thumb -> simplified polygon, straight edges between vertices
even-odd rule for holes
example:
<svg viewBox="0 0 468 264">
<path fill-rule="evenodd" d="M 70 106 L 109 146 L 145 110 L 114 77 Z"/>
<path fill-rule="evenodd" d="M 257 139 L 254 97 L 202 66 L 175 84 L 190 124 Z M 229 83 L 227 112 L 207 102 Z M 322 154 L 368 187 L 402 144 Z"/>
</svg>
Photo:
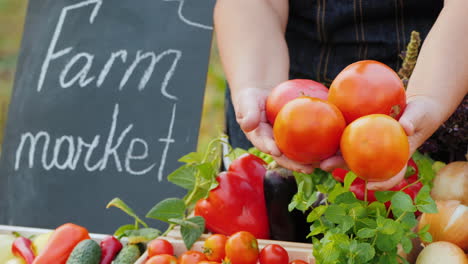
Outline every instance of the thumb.
<svg viewBox="0 0 468 264">
<path fill-rule="evenodd" d="M 236 119 L 242 130 L 246 133 L 251 131 L 257 128 L 261 120 L 261 115 L 263 111 L 262 106 L 258 97 L 250 94 L 242 93 L 237 98 L 234 106 L 236 114 Z"/>
<path fill-rule="evenodd" d="M 399 122 L 403 128 L 405 132 L 409 138 L 410 148 L 410 153 L 413 153 L 423 142 L 418 141 L 424 140 L 423 136 L 420 132 L 423 122 L 425 122 L 426 114 L 425 107 L 419 104 L 422 102 L 414 101 L 408 104 L 403 114 L 399 120 Z"/>
</svg>

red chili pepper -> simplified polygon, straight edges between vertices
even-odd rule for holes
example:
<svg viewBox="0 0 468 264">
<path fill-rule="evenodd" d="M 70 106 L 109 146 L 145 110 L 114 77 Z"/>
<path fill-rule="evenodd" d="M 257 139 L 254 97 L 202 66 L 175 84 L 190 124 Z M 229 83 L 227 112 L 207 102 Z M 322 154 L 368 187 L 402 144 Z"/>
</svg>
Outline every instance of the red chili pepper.
<svg viewBox="0 0 468 264">
<path fill-rule="evenodd" d="M 119 253 L 123 246 L 122 245 L 120 241 L 113 236 L 109 236 L 107 237 L 101 241 L 100 245 L 101 249 L 101 258 L 99 264 L 111 264 L 116 255 Z"/>
<path fill-rule="evenodd" d="M 90 239 L 89 233 L 86 228 L 71 223 L 67 223 L 55 229 L 46 246 L 42 253 L 37 256 L 32 264 L 65 264 L 69 256 L 77 244 L 83 240 Z"/>
<path fill-rule="evenodd" d="M 32 264 L 34 260 L 35 256 L 32 247 L 32 242 L 30 239 L 23 237 L 19 237 L 14 240 L 14 241 L 12 245 L 12 253 L 17 257 L 24 259 L 27 264 Z"/>
<path fill-rule="evenodd" d="M 262 189 L 260 192 L 258 184 L 254 184 L 255 181 L 250 182 L 238 173 L 231 171 L 221 172 L 216 179 L 219 183 L 218 187 L 210 191 L 208 198 L 199 200 L 195 207 L 195 215 L 202 216 L 206 221 L 206 226 L 210 231 L 226 235 L 230 235 L 239 231 L 247 231 L 253 234 L 257 238 L 265 239 L 269 238 L 269 228 L 265 202 Z M 257 177 L 252 175 L 249 179 Z"/>
<path fill-rule="evenodd" d="M 413 183 L 418 180 L 418 168 L 416 164 L 413 159 L 409 159 L 408 164 L 407 175 L 405 175 L 405 179 L 395 186 L 389 190 L 392 191 L 399 191 L 404 188 L 405 188 L 403 192 L 407 194 L 414 200 L 419 191 L 422 187 L 422 183 L 419 182 L 407 188 L 405 187 Z M 357 177 L 350 187 L 350 191 L 354 193 L 358 199 L 363 200 L 365 199 L 365 181 Z M 348 171 L 344 169 L 338 168 L 333 171 L 332 174 L 337 181 L 344 182 L 344 179 Z M 367 190 L 367 201 L 372 202 L 377 201 L 374 190 Z M 386 202 L 385 204 L 387 208 L 390 206 L 391 202 Z"/>
</svg>

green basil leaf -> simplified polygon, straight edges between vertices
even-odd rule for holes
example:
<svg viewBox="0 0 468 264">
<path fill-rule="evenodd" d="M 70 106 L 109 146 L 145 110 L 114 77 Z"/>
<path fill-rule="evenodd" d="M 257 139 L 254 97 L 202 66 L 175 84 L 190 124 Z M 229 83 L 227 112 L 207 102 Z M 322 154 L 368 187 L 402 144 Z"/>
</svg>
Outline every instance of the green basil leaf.
<svg viewBox="0 0 468 264">
<path fill-rule="evenodd" d="M 337 196 L 336 195 L 335 202 L 337 204 L 349 204 L 358 203 L 360 202 L 355 196 L 353 192 L 348 191 L 343 193 L 342 193 Z"/>
<path fill-rule="evenodd" d="M 346 213 L 344 209 L 340 206 L 335 204 L 330 204 L 332 205 L 329 205 L 325 212 L 325 217 L 331 222 L 337 224 L 341 223 L 342 220 L 345 215 L 346 217 Z"/>
<path fill-rule="evenodd" d="M 395 242 L 392 236 L 393 235 L 387 235 L 379 233 L 378 232 L 376 240 L 376 244 L 377 248 L 381 251 L 388 252 L 394 250 L 397 246 L 399 242 L 400 241 Z"/>
<path fill-rule="evenodd" d="M 407 229 L 411 229 L 417 225 L 418 223 L 418 222 L 414 214 L 412 213 L 408 213 L 406 214 L 400 218 L 400 221 L 404 228 L 405 227 Z"/>
<path fill-rule="evenodd" d="M 321 226 L 319 222 L 315 222 L 310 228 L 310 232 L 307 237 L 308 238 L 319 234 L 324 233 L 329 229 L 322 225 Z"/>
<path fill-rule="evenodd" d="M 129 230 L 134 230 L 136 229 L 135 225 L 129 224 L 130 225 L 125 225 L 121 226 L 114 232 L 114 236 L 120 239 L 125 236 L 125 232 Z"/>
<path fill-rule="evenodd" d="M 330 191 L 327 200 L 332 203 L 336 203 L 335 199 L 340 195 L 346 192 L 347 192 L 343 186 L 339 183 L 336 183 L 332 190 Z"/>
<path fill-rule="evenodd" d="M 170 218 L 183 218 L 186 210 L 185 204 L 183 200 L 176 198 L 169 198 L 162 201 L 157 204 L 147 213 L 146 217 L 156 219 L 163 221 L 168 222 Z"/>
<path fill-rule="evenodd" d="M 355 220 L 360 219 L 367 217 L 367 209 L 365 207 L 361 206 L 357 206 L 352 208 L 351 208 L 347 214 Z"/>
<path fill-rule="evenodd" d="M 107 204 L 106 208 L 114 207 L 118 208 L 124 212 L 128 215 L 135 219 L 137 222 L 141 223 L 144 227 L 148 227 L 148 225 L 136 215 L 136 213 L 124 202 L 119 198 L 114 198 Z"/>
<path fill-rule="evenodd" d="M 374 258 L 375 254 L 375 250 L 373 246 L 371 244 L 367 243 L 359 243 L 357 246 L 356 259 L 357 263 L 365 263 L 369 261 Z"/>
<path fill-rule="evenodd" d="M 375 236 L 376 232 L 376 230 L 375 229 L 367 228 L 362 228 L 357 232 L 357 236 L 360 238 L 370 238 Z"/>
<path fill-rule="evenodd" d="M 307 222 L 313 222 L 317 220 L 324 214 L 327 209 L 327 206 L 323 205 L 321 205 L 316 207 L 315 207 L 309 214 L 307 217 Z"/>
<path fill-rule="evenodd" d="M 367 214 L 374 216 L 381 216 L 386 215 L 387 208 L 386 208 L 385 204 L 384 204 L 380 202 L 372 202 L 368 207 L 369 211 L 368 209 L 369 213 Z"/>
<path fill-rule="evenodd" d="M 181 162 L 189 164 L 196 163 L 201 163 L 203 159 L 203 154 L 202 154 L 198 152 L 192 152 L 180 158 L 178 161 Z"/>
<path fill-rule="evenodd" d="M 344 183 L 344 187 L 346 191 L 349 191 L 350 187 L 357 177 L 358 176 L 354 173 L 350 171 L 345 175 Z"/>
<path fill-rule="evenodd" d="M 425 226 L 420 229 L 418 233 L 421 233 L 428 232 L 429 228 L 430 228 L 430 224 L 426 224 Z"/>
<path fill-rule="evenodd" d="M 200 237 L 202 235 L 205 228 L 205 221 L 203 217 L 199 216 L 195 216 L 186 220 L 196 225 L 182 225 L 181 228 L 181 234 L 185 245 L 187 249 L 191 249 L 193 245 Z"/>
<path fill-rule="evenodd" d="M 384 219 L 382 225 L 378 229 L 380 233 L 388 235 L 391 235 L 397 232 L 397 231 L 400 227 L 398 223 L 390 219 Z M 379 221 L 377 220 L 378 225 L 379 225 Z"/>
<path fill-rule="evenodd" d="M 133 230 L 129 230 L 125 231 L 125 235 L 127 236 L 128 242 L 130 244 L 146 243 L 158 237 L 161 233 L 159 230 L 152 228 L 143 228 L 141 229 Z"/>
<path fill-rule="evenodd" d="M 188 190 L 192 190 L 194 188 L 195 184 L 195 177 L 196 171 L 195 167 L 188 165 L 183 165 L 168 175 L 168 181 L 183 188 Z"/>
<path fill-rule="evenodd" d="M 200 174 L 199 175 L 205 179 L 209 180 L 213 180 L 216 176 L 216 170 L 211 163 L 207 162 L 206 163 L 202 163 L 196 166 L 199 171 Z"/>
<path fill-rule="evenodd" d="M 417 235 L 419 235 L 420 240 L 427 243 L 431 243 L 432 241 L 432 235 L 428 232 L 421 232 Z"/>
<path fill-rule="evenodd" d="M 424 213 L 436 213 L 438 212 L 437 207 L 435 202 L 430 195 L 430 187 L 426 185 L 420 189 L 415 199 L 416 206 L 418 210 Z"/>
<path fill-rule="evenodd" d="M 420 178 L 423 185 L 429 185 L 429 187 L 433 187 L 433 178 L 434 180 L 436 174 L 432 167 L 432 165 L 434 162 L 429 156 L 421 154 L 417 150 L 413 155 L 412 157 L 416 164 L 417 164 L 419 173 L 419 178 Z"/>
<path fill-rule="evenodd" d="M 374 193 L 377 200 L 382 203 L 386 203 L 386 202 L 390 201 L 395 194 L 397 192 L 391 191 L 377 191 Z"/>
<path fill-rule="evenodd" d="M 405 253 L 410 253 L 413 247 L 413 245 L 411 239 L 406 236 L 404 236 L 401 240 L 401 244 L 403 249 Z"/>
<path fill-rule="evenodd" d="M 370 218 L 365 218 L 363 219 L 359 219 L 359 222 L 362 223 L 369 228 L 373 228 L 373 229 L 377 228 L 377 224 L 376 221 Z"/>
<path fill-rule="evenodd" d="M 391 200 L 391 205 L 392 209 L 402 210 L 403 211 L 410 212 L 414 212 L 416 211 L 416 207 L 414 206 L 413 201 L 409 195 L 403 192 L 400 191 L 395 193 Z"/>
<path fill-rule="evenodd" d="M 345 233 L 352 228 L 355 224 L 355 223 L 354 219 L 350 216 L 346 215 L 348 216 L 344 216 L 339 224 L 340 231 L 343 233 Z"/>
</svg>

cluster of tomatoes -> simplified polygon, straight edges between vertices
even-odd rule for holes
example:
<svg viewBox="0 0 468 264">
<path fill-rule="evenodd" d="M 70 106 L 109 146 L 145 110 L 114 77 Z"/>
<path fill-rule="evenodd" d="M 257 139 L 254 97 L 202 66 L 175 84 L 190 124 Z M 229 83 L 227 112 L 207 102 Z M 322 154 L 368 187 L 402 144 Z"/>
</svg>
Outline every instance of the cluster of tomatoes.
<svg viewBox="0 0 468 264">
<path fill-rule="evenodd" d="M 360 177 L 367 180 L 378 181 L 387 179 L 395 175 L 403 169 L 409 158 L 409 144 L 407 136 L 402 126 L 397 121 L 405 109 L 406 105 L 406 97 L 404 85 L 397 74 L 391 68 L 380 62 L 369 60 L 355 62 L 348 66 L 338 74 L 328 90 L 324 85 L 312 80 L 299 79 L 286 81 L 273 89 L 266 102 L 266 112 L 268 121 L 272 125 L 275 141 L 283 154 L 292 160 L 304 164 L 316 164 L 334 155 L 340 150 L 349 168 Z"/>
<path fill-rule="evenodd" d="M 174 256 L 174 249 L 172 244 L 168 241 L 162 238 L 155 239 L 148 244 L 147 248 L 148 254 L 148 258 L 145 264 L 218 264 L 224 263 L 237 264 L 307 264 L 307 262 L 300 260 L 294 260 L 290 263 L 288 253 L 282 246 L 275 244 L 271 244 L 266 246 L 260 251 L 256 237 L 250 233 L 245 231 L 240 231 L 228 236 L 218 234 L 214 234 L 205 239 L 203 247 L 203 252 L 192 250 L 187 251 L 177 257 Z"/>
</svg>

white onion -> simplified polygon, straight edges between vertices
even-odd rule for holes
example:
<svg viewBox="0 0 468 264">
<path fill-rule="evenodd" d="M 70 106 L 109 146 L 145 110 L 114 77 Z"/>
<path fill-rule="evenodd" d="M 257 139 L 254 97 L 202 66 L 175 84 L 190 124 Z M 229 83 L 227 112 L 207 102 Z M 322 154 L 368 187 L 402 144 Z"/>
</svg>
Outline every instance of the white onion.
<svg viewBox="0 0 468 264">
<path fill-rule="evenodd" d="M 432 214 L 424 213 L 421 217 L 418 227 L 419 231 L 428 224 L 430 225 L 428 232 L 432 235 L 433 241 L 447 241 L 455 244 L 464 250 L 468 252 L 468 207 L 455 200 L 451 200 L 447 201 L 436 201 L 437 205 L 438 213 Z"/>
<path fill-rule="evenodd" d="M 437 174 L 434 180 L 434 186 L 431 192 L 431 196 L 436 200 L 460 200 L 463 204 L 468 205 L 468 162 L 460 161 L 450 163 L 441 169 Z"/>
<path fill-rule="evenodd" d="M 435 242 L 429 245 L 422 250 L 417 259 L 415 264 L 468 264 L 468 258 L 460 248 L 454 244 L 449 242 L 441 241 L 439 242 Z"/>
</svg>

